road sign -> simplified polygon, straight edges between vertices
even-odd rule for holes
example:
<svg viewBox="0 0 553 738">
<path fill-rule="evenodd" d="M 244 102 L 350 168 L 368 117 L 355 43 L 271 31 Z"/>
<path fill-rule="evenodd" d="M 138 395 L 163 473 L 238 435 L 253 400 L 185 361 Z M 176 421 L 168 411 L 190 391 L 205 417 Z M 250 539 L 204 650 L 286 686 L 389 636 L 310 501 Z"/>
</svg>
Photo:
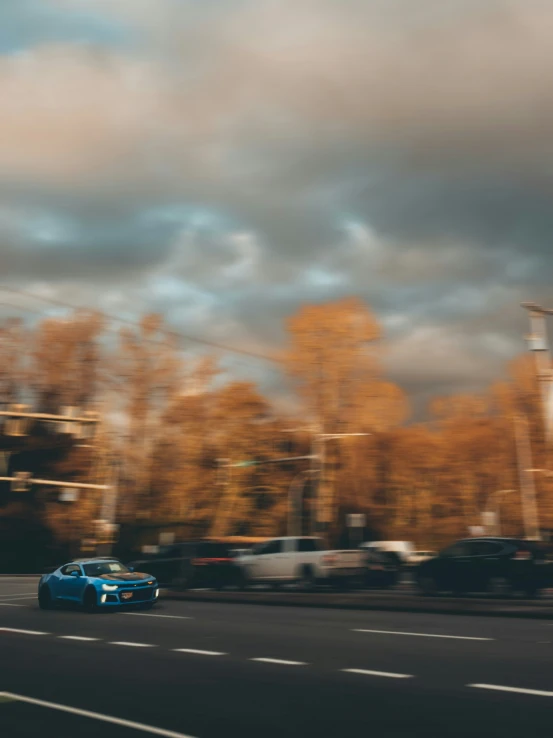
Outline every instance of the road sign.
<svg viewBox="0 0 553 738">
<path fill-rule="evenodd" d="M 65 489 L 60 493 L 59 497 L 59 501 L 67 503 L 73 503 L 77 501 L 79 497 L 79 489 L 73 489 Z"/>
<path fill-rule="evenodd" d="M 365 527 L 366 523 L 366 514 L 347 514 L 347 526 L 353 528 L 361 528 Z"/>
</svg>

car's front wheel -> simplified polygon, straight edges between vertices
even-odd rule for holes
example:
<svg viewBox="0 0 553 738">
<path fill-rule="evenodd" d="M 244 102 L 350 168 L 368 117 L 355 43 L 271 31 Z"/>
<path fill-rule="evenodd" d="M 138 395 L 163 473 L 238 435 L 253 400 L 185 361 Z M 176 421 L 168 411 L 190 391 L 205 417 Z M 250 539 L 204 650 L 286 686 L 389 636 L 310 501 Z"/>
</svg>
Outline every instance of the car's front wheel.
<svg viewBox="0 0 553 738">
<path fill-rule="evenodd" d="M 50 590 L 47 585 L 43 585 L 40 589 L 38 595 L 38 600 L 40 609 L 47 610 L 52 608 L 52 598 Z"/>
<path fill-rule="evenodd" d="M 86 589 L 83 600 L 83 606 L 85 611 L 89 612 L 93 612 L 98 608 L 97 595 L 96 590 L 92 587 Z"/>
</svg>

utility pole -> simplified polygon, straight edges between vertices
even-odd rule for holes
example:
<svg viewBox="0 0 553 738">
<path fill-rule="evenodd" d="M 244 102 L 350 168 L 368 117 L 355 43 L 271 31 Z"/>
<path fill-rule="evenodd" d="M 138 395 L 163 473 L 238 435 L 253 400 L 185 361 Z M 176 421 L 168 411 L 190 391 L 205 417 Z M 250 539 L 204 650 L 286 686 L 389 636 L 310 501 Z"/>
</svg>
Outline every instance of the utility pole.
<svg viewBox="0 0 553 738">
<path fill-rule="evenodd" d="M 528 311 L 530 323 L 530 334 L 526 337 L 530 351 L 535 355 L 536 370 L 541 396 L 546 442 L 550 443 L 553 439 L 553 370 L 549 351 L 546 316 L 553 315 L 553 309 L 544 308 L 534 303 L 522 303 L 522 307 Z"/>
</svg>

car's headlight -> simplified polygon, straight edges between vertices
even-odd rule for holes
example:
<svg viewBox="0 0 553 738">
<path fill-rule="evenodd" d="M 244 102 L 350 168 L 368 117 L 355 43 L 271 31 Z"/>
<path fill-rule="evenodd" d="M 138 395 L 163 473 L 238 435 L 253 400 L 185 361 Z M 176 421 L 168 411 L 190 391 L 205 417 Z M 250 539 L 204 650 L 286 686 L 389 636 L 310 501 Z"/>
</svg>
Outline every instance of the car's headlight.
<svg viewBox="0 0 553 738">
<path fill-rule="evenodd" d="M 113 585 L 103 584 L 102 587 L 103 590 L 106 591 L 112 592 L 117 590 L 118 589 L 118 585 Z"/>
</svg>

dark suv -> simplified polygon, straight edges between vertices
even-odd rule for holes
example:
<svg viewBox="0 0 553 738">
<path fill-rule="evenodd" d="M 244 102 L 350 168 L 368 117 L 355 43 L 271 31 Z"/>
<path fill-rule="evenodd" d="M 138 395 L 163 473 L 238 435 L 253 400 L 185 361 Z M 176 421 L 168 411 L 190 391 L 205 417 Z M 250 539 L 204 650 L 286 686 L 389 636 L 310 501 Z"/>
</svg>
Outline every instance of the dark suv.
<svg viewBox="0 0 553 738">
<path fill-rule="evenodd" d="M 182 589 L 193 588 L 212 588 L 221 589 L 226 586 L 238 584 L 240 571 L 235 562 L 235 558 L 227 544 L 215 541 L 190 541 L 161 547 L 157 553 L 148 555 L 141 559 L 130 563 L 136 569 L 146 568 L 148 572 L 155 576 L 162 587 L 177 587 Z"/>
<path fill-rule="evenodd" d="M 429 595 L 447 591 L 456 594 L 462 594 L 466 592 L 510 593 L 521 592 L 530 597 L 536 597 L 544 587 L 550 586 L 551 576 L 551 561 L 549 552 L 542 546 L 532 541 L 511 538 L 484 537 L 460 540 L 441 552 L 435 557 L 420 564 L 415 573 L 417 583 L 423 594 Z"/>
</svg>

